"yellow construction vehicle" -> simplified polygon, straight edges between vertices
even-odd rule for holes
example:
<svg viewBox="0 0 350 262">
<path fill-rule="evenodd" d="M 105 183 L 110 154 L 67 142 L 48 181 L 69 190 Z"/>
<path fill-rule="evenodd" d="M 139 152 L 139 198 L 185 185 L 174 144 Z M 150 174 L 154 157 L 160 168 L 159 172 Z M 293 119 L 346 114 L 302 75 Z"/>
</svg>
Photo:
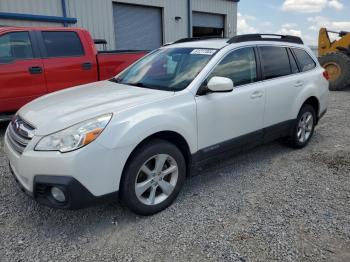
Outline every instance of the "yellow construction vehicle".
<svg viewBox="0 0 350 262">
<path fill-rule="evenodd" d="M 343 31 L 339 32 L 330 31 L 325 28 L 321 28 L 319 34 L 319 41 L 318 52 L 320 64 L 326 69 L 330 78 L 330 90 L 342 90 L 350 86 L 350 32 Z M 339 38 L 338 40 L 332 41 L 330 39 L 329 33 L 333 33 L 338 34 Z"/>
</svg>

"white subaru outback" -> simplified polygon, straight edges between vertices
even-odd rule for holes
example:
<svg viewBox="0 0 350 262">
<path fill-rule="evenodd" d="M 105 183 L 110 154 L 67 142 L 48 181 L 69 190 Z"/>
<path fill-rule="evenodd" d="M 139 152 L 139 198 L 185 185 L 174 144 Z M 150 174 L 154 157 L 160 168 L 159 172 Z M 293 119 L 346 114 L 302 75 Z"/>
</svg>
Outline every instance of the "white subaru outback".
<svg viewBox="0 0 350 262">
<path fill-rule="evenodd" d="M 262 144 L 285 136 L 292 147 L 301 148 L 307 145 L 313 134 L 315 126 L 326 111 L 329 96 L 327 74 L 310 50 L 305 46 L 300 38 L 289 36 L 263 35 L 243 35 L 228 39 L 183 39 L 154 51 L 135 63 L 111 80 L 88 84 L 47 95 L 28 104 L 19 110 L 8 127 L 5 137 L 5 147 L 13 175 L 21 188 L 39 202 L 53 207 L 74 209 L 87 206 L 102 200 L 120 198 L 125 205 L 138 214 L 149 215 L 162 210 L 171 204 L 178 194 L 192 165 L 210 157 L 229 150 L 239 150 Z"/>
</svg>

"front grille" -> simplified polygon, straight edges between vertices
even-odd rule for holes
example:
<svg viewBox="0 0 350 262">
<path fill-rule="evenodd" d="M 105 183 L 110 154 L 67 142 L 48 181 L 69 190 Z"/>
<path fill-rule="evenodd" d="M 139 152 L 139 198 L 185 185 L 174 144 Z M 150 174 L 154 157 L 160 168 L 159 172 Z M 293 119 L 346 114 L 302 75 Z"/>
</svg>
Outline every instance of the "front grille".
<svg viewBox="0 0 350 262">
<path fill-rule="evenodd" d="M 14 150 L 20 154 L 22 154 L 28 144 L 31 140 L 33 136 L 35 128 L 30 125 L 24 121 L 18 116 L 16 116 L 10 123 L 7 135 L 9 143 Z"/>
<path fill-rule="evenodd" d="M 47 196 L 48 190 L 48 186 L 44 184 L 36 184 L 35 189 L 35 196 L 38 197 L 43 197 L 43 198 Z"/>
</svg>

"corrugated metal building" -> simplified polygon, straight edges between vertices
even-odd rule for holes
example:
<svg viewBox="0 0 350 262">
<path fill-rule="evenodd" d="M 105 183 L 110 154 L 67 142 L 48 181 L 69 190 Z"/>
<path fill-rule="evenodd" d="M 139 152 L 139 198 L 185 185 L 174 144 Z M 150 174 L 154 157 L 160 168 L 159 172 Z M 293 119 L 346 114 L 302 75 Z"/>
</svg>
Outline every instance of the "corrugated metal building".
<svg viewBox="0 0 350 262">
<path fill-rule="evenodd" d="M 237 4 L 240 0 L 120 0 L 116 1 L 110 0 L 0 0 L 0 25 L 32 26 L 36 25 L 49 26 L 78 26 L 88 29 L 94 38 L 107 39 L 109 49 L 151 49 L 156 48 L 165 43 L 189 36 L 220 36 L 231 37 L 236 34 L 237 20 Z"/>
</svg>

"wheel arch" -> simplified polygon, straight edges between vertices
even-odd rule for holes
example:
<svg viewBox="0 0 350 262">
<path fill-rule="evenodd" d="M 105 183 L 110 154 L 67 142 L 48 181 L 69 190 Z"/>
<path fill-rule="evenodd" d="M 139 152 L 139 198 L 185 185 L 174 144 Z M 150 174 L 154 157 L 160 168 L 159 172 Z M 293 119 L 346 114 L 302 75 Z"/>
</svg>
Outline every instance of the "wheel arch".
<svg viewBox="0 0 350 262">
<path fill-rule="evenodd" d="M 174 131 L 167 130 L 165 131 L 160 131 L 148 136 L 138 143 L 132 151 L 127 159 L 127 160 L 123 168 L 122 176 L 122 180 L 125 172 L 126 167 L 129 165 L 132 158 L 139 148 L 140 148 L 145 144 L 155 139 L 160 139 L 166 141 L 175 145 L 182 153 L 185 159 L 186 163 L 186 171 L 187 177 L 190 173 L 190 172 L 192 161 L 192 156 L 189 145 L 185 138 L 180 134 L 179 133 Z"/>
<path fill-rule="evenodd" d="M 316 125 L 319 119 L 319 117 L 320 111 L 319 113 L 320 107 L 320 103 L 318 99 L 314 96 L 310 96 L 310 97 L 306 99 L 300 108 L 300 110 L 303 106 L 308 104 L 309 105 L 313 107 L 315 111 L 316 115 Z"/>
</svg>

